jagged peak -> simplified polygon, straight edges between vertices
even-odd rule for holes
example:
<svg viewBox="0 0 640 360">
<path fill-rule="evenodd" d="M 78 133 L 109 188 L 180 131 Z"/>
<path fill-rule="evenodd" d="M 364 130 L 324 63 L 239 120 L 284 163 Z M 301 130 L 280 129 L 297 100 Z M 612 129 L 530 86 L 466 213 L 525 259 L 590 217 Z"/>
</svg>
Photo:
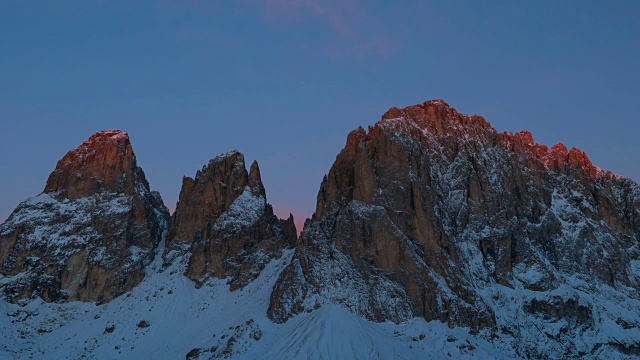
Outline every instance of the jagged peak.
<svg viewBox="0 0 640 360">
<path fill-rule="evenodd" d="M 433 99 L 425 102 L 424 105 L 428 105 L 426 104 L 432 105 L 441 106 L 449 108 L 451 107 L 449 104 L 442 99 Z"/>
<path fill-rule="evenodd" d="M 230 158 L 237 159 L 241 159 L 243 163 L 244 161 L 244 154 L 239 151 L 238 152 L 237 148 L 226 153 L 221 154 L 217 156 L 210 160 L 210 164 L 211 162 L 215 163 L 224 161 Z"/>
<path fill-rule="evenodd" d="M 530 145 L 534 145 L 534 143 L 535 143 L 531 132 L 527 130 L 523 130 L 517 133 L 516 132 L 516 136 L 524 140 L 526 144 Z"/>
<path fill-rule="evenodd" d="M 208 182 L 215 178 L 218 179 L 225 179 L 222 186 L 228 186 L 227 181 L 237 182 L 242 184 L 241 188 L 248 186 L 255 195 L 264 197 L 266 200 L 266 195 L 258 163 L 255 159 L 247 172 L 244 155 L 245 154 L 235 149 L 225 153 L 221 154 L 213 158 L 196 173 L 194 178 L 187 176 L 183 176 L 183 184 L 201 182 Z"/>
<path fill-rule="evenodd" d="M 252 187 L 257 183 L 261 183 L 261 176 L 259 166 L 257 160 L 254 160 L 251 165 L 250 167 L 249 174 L 249 186 Z"/>
<path fill-rule="evenodd" d="M 462 114 L 441 99 L 427 100 L 424 103 L 407 106 L 403 108 L 391 107 L 382 117 L 380 123 L 386 124 L 390 124 L 398 121 L 411 123 L 423 130 L 435 134 L 444 134 L 449 133 L 451 129 L 455 129 L 459 131 L 466 129 L 478 129 L 495 131 L 487 121 L 482 116 L 476 115 L 468 115 Z"/>
<path fill-rule="evenodd" d="M 218 155 L 213 158 L 199 170 L 196 173 L 196 178 L 199 178 L 202 174 L 206 174 L 211 170 L 217 168 L 221 164 L 227 164 L 232 166 L 236 170 L 244 170 L 246 173 L 244 154 L 239 151 L 235 149 L 225 153 Z"/>
<path fill-rule="evenodd" d="M 423 103 L 419 104 L 411 105 L 401 108 L 396 107 L 392 107 L 383 114 L 382 119 L 393 119 L 401 117 L 405 114 L 410 110 L 421 109 L 428 107 L 435 107 L 443 109 L 450 109 L 457 113 L 458 112 L 442 99 L 431 99 L 433 100 L 428 100 Z"/>
<path fill-rule="evenodd" d="M 442 99 L 434 99 L 423 103 L 409 106 L 403 108 L 393 107 L 384 113 L 380 121 L 376 126 L 381 125 L 395 131 L 401 128 L 408 128 L 417 127 L 424 133 L 437 136 L 444 135 L 452 135 L 458 137 L 492 137 L 499 134 L 482 116 L 461 114 Z M 558 143 L 550 148 L 534 141 L 532 133 L 526 129 L 514 134 L 506 131 L 499 135 L 504 145 L 514 151 L 525 151 L 538 158 L 547 169 L 557 169 L 565 164 L 582 168 L 587 176 L 594 178 L 603 176 L 620 178 L 610 172 L 605 172 L 593 165 L 586 154 L 575 146 L 570 150 L 562 143 Z M 368 135 L 361 127 L 349 133 L 346 149 L 355 149 L 356 145 L 370 136 L 371 128 Z"/>
<path fill-rule="evenodd" d="M 109 130 L 104 130 L 97 132 L 91 136 L 89 138 L 84 144 L 90 143 L 98 141 L 118 141 L 125 140 L 125 141 L 129 140 L 129 136 L 127 132 L 120 130 L 114 129 Z"/>
<path fill-rule="evenodd" d="M 254 160 L 250 167 L 248 184 L 251 189 L 266 198 L 266 195 L 263 183 L 262 183 L 260 171 L 259 166 L 257 160 Z"/>
<path fill-rule="evenodd" d="M 505 146 L 514 151 L 527 152 L 540 160 L 547 169 L 557 169 L 567 164 L 572 166 L 581 168 L 589 178 L 597 178 L 603 176 L 618 177 L 610 172 L 605 172 L 598 167 L 593 165 L 585 152 L 574 146 L 569 150 L 565 144 L 561 142 L 556 144 L 549 148 L 545 145 L 541 144 L 535 142 L 530 132 L 526 130 L 514 134 L 509 132 L 505 132 L 501 134 Z"/>
<path fill-rule="evenodd" d="M 565 154 L 568 154 L 568 149 L 564 143 L 561 142 L 556 144 L 551 147 L 551 150 Z"/>
<path fill-rule="evenodd" d="M 350 132 L 347 137 L 347 142 L 346 149 L 351 150 L 349 151 L 354 151 L 357 146 L 361 141 L 365 140 L 367 136 L 367 132 L 361 127 L 363 126 L 359 126 L 358 128 Z"/>
</svg>

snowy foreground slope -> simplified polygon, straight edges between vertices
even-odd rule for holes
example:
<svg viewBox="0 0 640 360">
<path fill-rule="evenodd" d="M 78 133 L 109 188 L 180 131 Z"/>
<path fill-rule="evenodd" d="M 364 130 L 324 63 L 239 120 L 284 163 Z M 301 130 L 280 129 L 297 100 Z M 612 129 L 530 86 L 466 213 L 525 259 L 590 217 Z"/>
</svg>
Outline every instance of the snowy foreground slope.
<svg viewBox="0 0 640 360">
<path fill-rule="evenodd" d="M 138 359 L 227 358 L 250 359 L 330 359 L 397 358 L 401 359 L 484 358 L 513 358 L 513 353 L 472 335 L 464 328 L 449 329 L 445 324 L 415 319 L 401 324 L 369 322 L 336 305 L 326 305 L 312 312 L 299 315 L 284 324 L 275 324 L 267 318 L 266 312 L 272 287 L 282 269 L 291 259 L 292 251 L 288 250 L 280 259 L 271 261 L 256 280 L 243 289 L 232 293 L 224 280 L 214 280 L 198 289 L 184 274 L 184 262 L 163 270 L 159 255 L 142 282 L 133 290 L 107 304 L 100 305 L 78 302 L 59 304 L 46 303 L 38 300 L 12 304 L 0 300 L 0 309 L 4 319 L 0 324 L 1 343 L 0 358 L 7 359 L 43 358 L 48 359 Z M 160 245 L 158 254 L 164 250 Z"/>
</svg>

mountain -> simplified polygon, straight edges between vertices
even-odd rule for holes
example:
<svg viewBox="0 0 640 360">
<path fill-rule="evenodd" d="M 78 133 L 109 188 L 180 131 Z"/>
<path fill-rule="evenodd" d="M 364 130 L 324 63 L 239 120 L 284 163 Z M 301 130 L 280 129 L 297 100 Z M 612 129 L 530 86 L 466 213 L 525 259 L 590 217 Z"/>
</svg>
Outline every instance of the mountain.
<svg viewBox="0 0 640 360">
<path fill-rule="evenodd" d="M 266 193 L 262 182 L 258 164 L 255 160 L 247 173 L 244 160 L 244 155 L 237 151 L 233 151 L 214 158 L 196 174 L 194 179 L 185 176 L 176 209 L 172 218 L 165 261 L 166 265 L 170 265 L 178 254 L 189 253 L 185 275 L 200 285 L 209 278 L 227 278 L 232 290 L 244 287 L 247 283 L 255 278 L 269 261 L 282 255 L 282 250 L 293 246 L 297 238 L 297 234 L 292 215 L 286 220 L 280 220 L 274 215 L 272 207 L 266 200 Z"/>
<path fill-rule="evenodd" d="M 198 359 L 241 358 L 335 358 L 472 359 L 554 358 L 631 359 L 640 356 L 640 188 L 635 182 L 595 167 L 584 152 L 559 144 L 549 148 L 534 141 L 530 132 L 498 133 L 482 116 L 461 114 L 440 99 L 421 104 L 388 110 L 374 126 L 353 130 L 319 189 L 316 210 L 297 239 L 293 218 L 278 220 L 268 202 L 256 161 L 247 170 L 242 153 L 235 151 L 214 158 L 191 178 L 185 176 L 175 213 L 169 218 L 159 196 L 149 191 L 124 132 L 106 132 L 65 156 L 51 176 L 44 193 L 21 204 L 0 230 L 1 288 L 7 301 L 1 299 L 0 358 L 177 358 Z M 138 254 L 135 281 L 119 282 L 118 291 L 98 294 L 92 284 L 84 274 L 101 273 L 89 256 L 85 266 L 77 266 L 78 253 L 92 253 L 124 237 L 145 232 L 128 222 L 153 214 L 147 248 L 137 244 L 128 254 Z M 113 274 L 133 268 L 126 255 L 113 269 Z M 146 206 L 116 206 L 113 199 L 124 198 Z"/>
<path fill-rule="evenodd" d="M 444 322 L 451 327 L 466 327 L 486 338 L 498 338 L 523 357 L 578 357 L 611 353 L 640 354 L 640 188 L 632 181 L 598 169 L 577 147 L 568 152 L 562 143 L 551 148 L 535 143 L 529 132 L 499 134 L 481 117 L 460 114 L 440 99 L 401 109 L 391 108 L 373 128 L 353 130 L 320 188 L 315 215 L 306 224 L 292 261 L 279 278 L 271 298 L 268 316 L 278 324 L 327 304 L 338 304 L 369 320 L 401 322 L 417 317 Z"/>
<path fill-rule="evenodd" d="M 43 193 L 23 201 L 0 228 L 0 286 L 6 298 L 13 302 L 38 296 L 49 302 L 73 301 L 77 300 L 106 302 L 130 290 L 143 279 L 145 267 L 153 260 L 155 248 L 166 230 L 169 214 L 159 194 L 150 190 L 143 171 L 137 165 L 127 132 L 115 130 L 106 130 L 94 134 L 77 148 L 68 152 L 57 164 L 56 168 L 50 175 Z"/>
</svg>

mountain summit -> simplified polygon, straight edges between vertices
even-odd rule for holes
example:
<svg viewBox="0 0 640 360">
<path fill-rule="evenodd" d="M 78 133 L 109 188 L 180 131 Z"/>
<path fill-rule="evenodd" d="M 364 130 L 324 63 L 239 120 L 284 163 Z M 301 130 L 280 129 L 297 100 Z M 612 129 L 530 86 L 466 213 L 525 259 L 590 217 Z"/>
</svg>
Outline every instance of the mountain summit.
<svg viewBox="0 0 640 360">
<path fill-rule="evenodd" d="M 286 220 L 280 220 L 275 216 L 271 205 L 267 203 L 265 189 L 261 179 L 258 163 L 254 161 L 247 173 L 243 154 L 235 150 L 214 158 L 196 174 L 194 178 L 184 177 L 178 203 L 171 223 L 165 262 L 168 266 L 174 261 L 177 254 L 188 252 L 188 262 L 185 275 L 199 285 L 209 278 L 227 278 L 232 290 L 244 287 L 252 280 L 256 278 L 269 261 L 275 258 L 280 258 L 284 249 L 291 248 L 295 243 L 297 234 L 292 215 Z"/>
<path fill-rule="evenodd" d="M 68 152 L 57 164 L 56 169 L 49 175 L 44 193 L 57 193 L 69 199 L 74 199 L 89 196 L 96 193 L 105 191 L 130 195 L 134 193 L 136 184 L 145 187 L 148 191 L 148 186 L 141 169 L 137 167 L 134 153 L 127 133 L 119 130 L 104 130 L 94 134 L 77 148 Z"/>
<path fill-rule="evenodd" d="M 346 144 L 319 188 L 316 212 L 304 228 L 293 259 L 276 283 L 268 312 L 271 319 L 281 324 L 298 314 L 329 304 L 338 304 L 370 320 L 402 322 L 415 317 L 444 322 L 452 327 L 463 326 L 498 337 L 525 357 L 577 357 L 603 348 L 630 353 L 638 350 L 638 335 L 625 324 L 640 324 L 640 244 L 640 188 L 635 183 L 595 168 L 583 152 L 558 145 L 551 148 L 534 143 L 530 132 L 499 134 L 483 117 L 462 115 L 440 99 L 400 109 L 392 108 L 368 132 L 359 127 L 348 135 Z M 625 336 L 612 335 L 611 324 Z"/>
<path fill-rule="evenodd" d="M 77 148 L 68 152 L 58 163 L 55 170 L 50 175 L 43 193 L 21 203 L 5 223 L 0 226 L 0 274 L 6 277 L 2 283 L 5 295 L 13 301 L 37 295 L 47 301 L 108 301 L 131 289 L 143 279 L 145 267 L 154 258 L 154 250 L 167 226 L 168 212 L 158 192 L 151 192 L 143 171 L 137 164 L 127 133 L 119 130 L 106 130 L 94 134 Z"/>
</svg>

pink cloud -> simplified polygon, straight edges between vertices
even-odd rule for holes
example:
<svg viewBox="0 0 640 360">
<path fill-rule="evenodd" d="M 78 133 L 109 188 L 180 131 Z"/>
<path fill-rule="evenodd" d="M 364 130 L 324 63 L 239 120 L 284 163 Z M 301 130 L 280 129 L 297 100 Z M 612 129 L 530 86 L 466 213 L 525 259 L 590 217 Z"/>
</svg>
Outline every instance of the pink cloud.
<svg viewBox="0 0 640 360">
<path fill-rule="evenodd" d="M 270 18 L 281 18 L 283 17 L 298 21 L 302 21 L 305 15 L 310 15 L 322 19 L 328 24 L 331 29 L 344 36 L 353 36 L 353 30 L 344 18 L 357 12 L 353 1 L 325 1 L 321 3 L 317 1 L 309 0 L 265 0 L 266 9 L 265 10 L 265 15 Z"/>
<path fill-rule="evenodd" d="M 337 60 L 347 58 L 360 58 L 372 55 L 388 57 L 398 44 L 391 40 L 389 29 L 385 27 L 383 19 L 376 18 L 367 8 L 368 3 L 360 0 L 266 0 L 259 1 L 245 0 L 233 2 L 206 0 L 155 0 L 157 6 L 169 11 L 196 11 L 204 13 L 219 13 L 234 12 L 241 15 L 256 14 L 269 25 L 292 25 L 306 30 L 310 29 L 321 36 L 310 38 L 295 45 L 314 54 Z M 182 24 L 176 31 L 175 36 L 205 40 L 215 45 L 227 45 L 239 41 L 233 33 L 222 34 L 213 32 L 208 28 L 197 25 Z"/>
<path fill-rule="evenodd" d="M 318 20 L 326 26 L 333 34 L 331 41 L 325 45 L 321 53 L 332 58 L 357 57 L 372 54 L 388 56 L 393 48 L 393 44 L 385 28 L 360 4 L 354 0 L 328 0 L 324 1 L 304 0 L 264 0 L 264 16 L 267 21 L 277 21 L 286 20 L 295 23 L 299 26 L 307 26 L 309 20 Z"/>
</svg>

